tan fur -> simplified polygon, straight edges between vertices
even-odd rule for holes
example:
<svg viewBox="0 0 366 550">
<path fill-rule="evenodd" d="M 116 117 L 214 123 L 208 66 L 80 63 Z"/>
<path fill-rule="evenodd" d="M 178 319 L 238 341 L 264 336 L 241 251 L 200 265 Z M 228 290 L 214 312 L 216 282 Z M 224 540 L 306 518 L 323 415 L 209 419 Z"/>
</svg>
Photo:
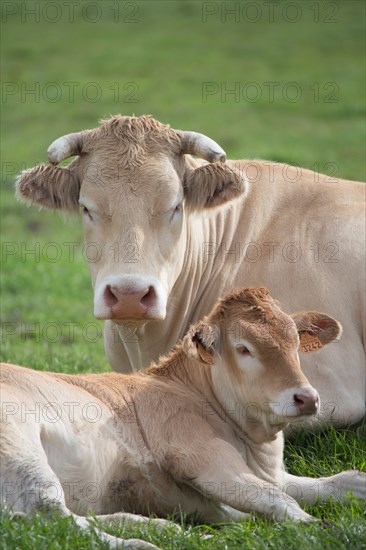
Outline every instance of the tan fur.
<svg viewBox="0 0 366 550">
<path fill-rule="evenodd" d="M 18 199 L 27 203 L 36 203 L 44 207 L 57 210 L 61 210 L 74 211 L 78 209 L 78 202 L 80 187 L 80 182 L 78 177 L 77 168 L 80 162 L 77 160 L 66 168 L 62 168 L 48 164 L 42 164 L 33 169 L 24 171 L 17 182 L 16 194 Z"/>
<path fill-rule="evenodd" d="M 289 326 L 296 330 L 295 322 L 281 310 L 265 289 L 250 289 L 229 292 L 206 318 L 190 328 L 182 343 L 156 365 L 134 375 L 108 374 L 72 375 L 36 371 L 6 364 L 1 365 L 2 431 L 0 454 L 2 499 L 17 513 L 30 513 L 40 505 L 53 506 L 63 515 L 71 515 L 81 527 L 86 528 L 89 520 L 81 517 L 92 511 L 100 522 L 146 523 L 149 519 L 137 514 L 165 516 L 173 513 L 194 514 L 202 522 L 212 522 L 243 519 L 252 511 L 276 520 L 317 521 L 300 507 L 297 501 L 314 505 L 316 497 L 323 501 L 331 496 L 344 501 L 351 489 L 355 498 L 366 498 L 365 474 L 347 472 L 317 480 L 291 476 L 284 471 L 282 430 L 288 422 L 295 423 L 317 410 L 316 400 L 309 414 L 296 403 L 298 397 L 315 399 L 317 395 L 301 371 L 297 352 L 299 340 L 287 340 L 283 329 Z M 251 328 L 243 342 L 252 345 L 252 353 L 244 359 L 240 351 L 243 341 L 239 333 L 234 336 L 238 323 Z M 334 338 L 326 335 L 324 342 L 329 343 L 340 334 L 340 326 L 334 319 L 328 318 L 334 329 Z M 122 542 L 98 529 L 99 536 L 114 546 Z M 125 541 L 125 548 L 150 548 L 139 541 Z M 311 312 L 313 323 L 324 322 L 325 315 Z M 91 407 L 99 413 L 97 419 L 90 419 L 86 412 Z M 151 520 L 159 528 L 165 528 L 166 522 Z M 283 409 L 273 408 L 284 396 Z M 270 335 L 266 345 L 262 337 L 263 332 Z M 95 489 L 89 499 L 86 487 Z"/>
<path fill-rule="evenodd" d="M 147 156 L 157 156 L 163 154 L 171 156 L 178 155 L 180 148 L 180 139 L 176 132 L 167 125 L 162 124 L 154 119 L 146 116 L 138 117 L 115 116 L 110 119 L 102 120 L 100 127 L 83 133 L 83 145 L 81 153 L 85 155 L 91 155 L 96 152 L 101 154 L 101 161 L 104 165 L 110 160 L 110 146 L 114 147 L 117 142 L 119 154 L 114 158 L 114 166 L 118 166 L 120 170 L 135 168 L 141 166 Z"/>
<path fill-rule="evenodd" d="M 328 316 L 324 315 L 324 318 L 320 319 L 317 315 L 310 312 L 304 313 L 300 312 L 293 315 L 294 320 L 298 328 L 299 332 L 305 332 L 313 334 L 317 336 L 323 344 L 328 338 L 334 338 L 335 334 L 338 333 L 337 327 L 333 324 Z"/>
<path fill-rule="evenodd" d="M 103 122 L 99 128 L 82 132 L 75 141 L 78 158 L 67 168 L 48 166 L 27 171 L 18 180 L 18 196 L 43 206 L 76 210 L 78 200 L 84 213 L 85 244 L 93 243 L 101 253 L 95 261 L 89 261 L 93 281 L 95 316 L 105 320 L 105 348 L 108 359 L 115 370 L 138 371 L 167 351 L 187 332 L 190 323 L 202 318 L 214 305 L 220 295 L 234 287 L 265 284 L 287 309 L 321 309 L 341 320 L 345 330 L 342 346 L 321 349 L 314 360 L 313 354 L 304 354 L 303 369 L 310 382 L 319 390 L 324 407 L 318 423 L 309 422 L 308 429 L 318 429 L 326 425 L 345 426 L 361 421 L 365 413 L 366 390 L 364 309 L 365 305 L 365 186 L 361 183 L 332 178 L 304 169 L 262 160 L 246 160 L 208 163 L 188 156 L 183 132 L 168 127 L 149 117 L 117 117 Z M 138 280 L 141 288 L 153 287 L 159 300 L 150 317 L 142 308 L 137 312 L 125 302 L 115 311 L 105 305 L 106 287 L 119 282 L 131 287 Z M 289 252 L 294 246 L 300 257 L 293 261 Z M 130 340 L 132 322 L 134 338 Z"/>
<path fill-rule="evenodd" d="M 71 164 L 72 172 L 67 168 L 57 168 L 52 165 L 41 165 L 32 170 L 26 170 L 17 180 L 17 197 L 22 201 L 39 203 L 49 208 L 72 210 L 76 208 L 80 185 L 88 169 L 84 161 L 86 155 L 91 157 L 97 173 L 101 170 L 104 178 L 108 178 L 109 170 L 113 178 L 117 166 L 120 172 L 138 168 L 150 157 L 158 157 L 162 155 L 178 159 L 181 147 L 182 137 L 178 132 L 148 116 L 135 117 L 115 116 L 110 119 L 101 121 L 101 125 L 98 129 L 84 131 L 82 148 L 78 152 L 83 162 L 75 161 Z M 207 165 L 191 172 L 185 183 L 188 195 L 188 203 L 192 209 L 199 209 L 205 206 L 214 206 L 237 197 L 243 192 L 242 178 L 229 168 L 216 163 L 212 165 Z M 117 145 L 117 151 L 110 169 L 111 152 Z M 219 199 L 222 193 L 226 193 L 226 197 Z M 47 190 L 51 196 L 47 202 Z"/>
<path fill-rule="evenodd" d="M 231 169 L 226 166 L 219 163 L 205 165 L 194 170 L 188 174 L 184 184 L 186 191 L 186 202 L 187 208 L 191 211 L 199 211 L 206 207 L 215 207 L 223 202 L 229 201 L 238 197 L 244 192 L 244 183 L 242 177 Z"/>
</svg>

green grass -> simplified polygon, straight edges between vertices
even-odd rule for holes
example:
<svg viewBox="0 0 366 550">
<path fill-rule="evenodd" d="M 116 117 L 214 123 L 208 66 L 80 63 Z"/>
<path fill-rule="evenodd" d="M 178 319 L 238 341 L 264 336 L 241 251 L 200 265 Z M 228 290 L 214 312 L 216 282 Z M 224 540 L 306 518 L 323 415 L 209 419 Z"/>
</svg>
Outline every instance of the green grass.
<svg viewBox="0 0 366 550">
<path fill-rule="evenodd" d="M 116 2 L 100 1 L 101 17 L 95 25 L 82 18 L 82 4 L 75 8 L 75 21 L 70 23 L 62 1 L 61 20 L 52 24 L 41 14 L 39 23 L 30 15 L 21 21 L 22 3 L 12 2 L 19 13 L 5 17 L 3 4 L 2 79 L 6 84 L 1 105 L 3 127 L 1 145 L 2 171 L 1 218 L 2 242 L 1 305 L 2 359 L 34 368 L 70 372 L 92 372 L 108 370 L 100 331 L 103 326 L 93 318 L 90 276 L 82 254 L 82 233 L 79 221 L 18 204 L 14 199 L 13 184 L 16 172 L 46 160 L 45 151 L 52 140 L 65 133 L 95 126 L 100 118 L 115 114 L 151 114 L 174 127 L 204 132 L 219 142 L 231 158 L 262 158 L 288 162 L 329 173 L 335 165 L 339 176 L 358 180 L 365 178 L 364 87 L 363 67 L 365 44 L 364 31 L 365 3 L 357 1 L 329 2 L 295 2 L 300 8 L 300 21 L 290 24 L 281 13 L 288 2 L 280 2 L 274 23 L 268 20 L 266 5 L 258 1 L 263 16 L 254 24 L 241 15 L 236 23 L 228 14 L 226 23 L 221 21 L 221 1 L 217 14 L 202 22 L 202 2 L 137 2 L 136 24 L 125 21 L 130 9 L 121 2 L 119 22 L 114 22 L 111 8 Z M 312 508 L 310 513 L 333 521 L 338 527 L 275 525 L 256 518 L 247 523 L 216 528 L 188 526 L 182 535 L 157 535 L 151 528 L 145 538 L 165 548 L 312 548 L 362 548 L 366 527 L 365 509 L 354 501 L 350 507 L 333 503 Z M 319 477 L 355 467 L 365 471 L 365 431 L 335 432 L 322 435 L 300 434 L 286 446 L 286 465 L 292 473 Z M 2 548 L 103 548 L 97 538 L 79 531 L 68 519 L 47 519 L 44 515 L 14 520 L 4 513 L 0 523 Z M 292 81 L 302 93 L 298 102 L 287 101 L 282 93 Z M 93 81 L 102 95 L 93 103 L 84 93 Z M 252 101 L 247 83 L 253 83 L 263 96 Z M 275 83 L 274 101 L 269 101 L 267 82 Z M 205 98 L 202 92 L 209 82 L 217 92 Z M 64 82 L 76 82 L 73 101 Z M 51 82 L 55 82 L 61 95 L 53 102 Z M 316 22 L 311 6 L 318 6 L 320 22 Z M 239 97 L 223 93 L 236 87 Z M 38 86 L 39 95 L 23 94 Z M 336 22 L 327 21 L 334 9 Z M 11 88 L 18 90 L 12 96 L 5 92 Z M 79 243 L 70 258 L 73 242 Z M 200 537 L 209 532 L 210 540 Z M 137 536 L 137 531 L 122 534 Z"/>
<path fill-rule="evenodd" d="M 332 501 L 305 509 L 320 520 L 327 520 L 313 525 L 301 525 L 290 522 L 283 524 L 274 524 L 266 520 L 252 516 L 250 520 L 236 524 L 212 526 L 195 526 L 187 524 L 180 535 L 168 528 L 162 533 L 157 533 L 153 527 L 142 530 L 138 528 L 128 529 L 114 526 L 107 529 L 109 533 L 127 538 L 142 538 L 159 546 L 163 549 L 192 550 L 226 549 L 285 550 L 302 548 L 302 550 L 345 549 L 360 550 L 365 547 L 366 521 L 365 504 L 351 499 L 347 505 Z M 326 434 L 318 435 L 301 433 L 287 445 L 285 460 L 289 471 L 296 475 L 331 475 L 345 469 L 356 468 L 366 470 L 366 431 L 364 427 L 339 433 L 330 429 Z M 31 518 L 12 519 L 5 510 L 0 517 L 0 537 L 2 541 L 2 548 L 9 550 L 15 548 L 30 550 L 34 548 L 38 550 L 71 548 L 105 548 L 94 533 L 81 532 L 70 519 L 51 517 L 38 513 Z"/>
</svg>

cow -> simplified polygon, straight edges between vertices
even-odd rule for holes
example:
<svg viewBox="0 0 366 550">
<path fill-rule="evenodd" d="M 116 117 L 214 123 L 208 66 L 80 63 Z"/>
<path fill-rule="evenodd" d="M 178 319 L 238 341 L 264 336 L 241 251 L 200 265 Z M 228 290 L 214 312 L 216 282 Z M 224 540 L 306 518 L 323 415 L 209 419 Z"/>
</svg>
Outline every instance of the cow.
<svg viewBox="0 0 366 550">
<path fill-rule="evenodd" d="M 365 272 L 364 268 L 365 204 L 365 187 L 362 183 L 334 179 L 309 170 L 267 161 L 228 161 L 222 148 L 208 137 L 194 132 L 175 130 L 147 116 L 135 117 L 116 116 L 105 121 L 97 128 L 67 135 L 57 139 L 48 149 L 49 164 L 39 165 L 22 173 L 17 182 L 17 197 L 26 202 L 61 211 L 82 211 L 85 239 L 94 290 L 94 313 L 96 318 L 105 320 L 104 344 L 107 357 L 114 370 L 128 372 L 141 370 L 172 348 L 187 330 L 190 323 L 203 317 L 225 291 L 245 285 L 266 285 L 285 307 L 321 309 L 341 320 L 345 333 L 342 347 L 324 348 L 314 358 L 310 354 L 303 359 L 303 369 L 311 384 L 319 391 L 323 405 L 319 421 L 309 420 L 307 429 L 316 430 L 328 425 L 343 427 L 359 422 L 365 415 L 366 380 L 365 361 Z M 76 155 L 76 159 L 64 168 L 56 165 L 63 160 Z"/>
<path fill-rule="evenodd" d="M 285 471 L 283 460 L 283 428 L 319 413 L 319 394 L 309 383 L 300 367 L 299 350 L 316 350 L 340 339 L 341 325 L 330 316 L 312 310 L 286 315 L 264 287 L 232 290 L 218 302 L 208 316 L 191 326 L 185 337 L 170 354 L 141 372 L 130 375 L 117 373 L 74 375 L 37 371 L 3 363 L 1 370 L 2 423 L 1 458 L 2 497 L 15 513 L 28 513 L 42 505 L 50 510 L 54 506 L 63 516 L 72 516 L 83 529 L 90 520 L 82 516 L 92 511 L 100 522 L 127 523 L 148 522 L 146 515 L 153 513 L 162 518 L 174 513 L 193 514 L 205 523 L 243 519 L 252 511 L 279 522 L 290 519 L 296 522 L 318 521 L 302 509 L 298 503 L 313 504 L 331 497 L 346 502 L 350 490 L 355 498 L 366 499 L 366 473 L 348 470 L 327 478 L 313 479 L 291 475 Z M 131 539 L 125 543 L 125 548 L 145 548 L 144 543 Z M 121 540 L 99 531 L 103 539 L 116 546 Z M 163 519 L 150 519 L 160 528 L 166 525 Z M 84 488 L 93 485 L 90 501 Z"/>
</svg>

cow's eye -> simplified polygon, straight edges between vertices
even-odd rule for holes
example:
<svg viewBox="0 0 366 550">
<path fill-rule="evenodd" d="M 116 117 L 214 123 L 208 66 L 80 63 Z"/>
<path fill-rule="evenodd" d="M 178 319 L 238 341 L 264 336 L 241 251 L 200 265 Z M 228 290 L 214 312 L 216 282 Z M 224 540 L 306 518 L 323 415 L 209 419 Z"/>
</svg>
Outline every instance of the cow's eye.
<svg viewBox="0 0 366 550">
<path fill-rule="evenodd" d="M 182 203 L 178 204 L 174 209 L 171 217 L 171 221 L 181 212 L 183 207 L 182 208 Z"/>
<path fill-rule="evenodd" d="M 251 354 L 247 347 L 243 345 L 239 345 L 241 346 L 237 346 L 236 349 L 239 354 L 245 356 L 250 356 Z"/>
<path fill-rule="evenodd" d="M 91 213 L 90 212 L 87 207 L 86 207 L 82 205 L 82 209 L 83 215 L 90 217 L 88 218 L 91 219 L 92 219 Z"/>
</svg>

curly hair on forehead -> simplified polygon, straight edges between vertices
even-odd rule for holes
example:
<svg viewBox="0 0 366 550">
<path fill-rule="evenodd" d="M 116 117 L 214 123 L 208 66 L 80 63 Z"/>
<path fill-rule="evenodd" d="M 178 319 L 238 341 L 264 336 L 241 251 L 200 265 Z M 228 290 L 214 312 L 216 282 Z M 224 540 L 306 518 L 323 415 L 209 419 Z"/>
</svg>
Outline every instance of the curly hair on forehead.
<svg viewBox="0 0 366 550">
<path fill-rule="evenodd" d="M 106 165 L 113 160 L 113 166 L 117 164 L 122 169 L 133 169 L 142 165 L 147 155 L 167 154 L 169 156 L 179 154 L 181 147 L 181 138 L 178 133 L 168 126 L 161 123 L 150 116 L 133 117 L 118 115 L 101 121 L 99 127 L 84 132 L 83 141 L 83 153 L 96 153 L 104 160 Z"/>
<path fill-rule="evenodd" d="M 273 306 L 279 307 L 279 302 L 275 300 L 271 297 L 267 288 L 263 287 L 246 287 L 248 288 L 233 289 L 225 294 L 220 300 L 215 309 L 215 313 L 218 314 L 224 315 L 230 311 L 233 306 L 247 307 L 249 310 L 260 312 L 272 311 Z"/>
<path fill-rule="evenodd" d="M 178 154 L 181 147 L 181 139 L 178 133 L 172 129 L 167 125 L 161 123 L 150 116 L 143 116 L 135 117 L 117 115 L 107 119 L 102 119 L 98 128 L 88 131 L 86 137 L 86 146 L 93 147 L 98 146 L 98 141 L 110 138 L 114 140 L 117 140 L 135 150 L 135 154 L 152 153 L 164 150 Z"/>
</svg>

